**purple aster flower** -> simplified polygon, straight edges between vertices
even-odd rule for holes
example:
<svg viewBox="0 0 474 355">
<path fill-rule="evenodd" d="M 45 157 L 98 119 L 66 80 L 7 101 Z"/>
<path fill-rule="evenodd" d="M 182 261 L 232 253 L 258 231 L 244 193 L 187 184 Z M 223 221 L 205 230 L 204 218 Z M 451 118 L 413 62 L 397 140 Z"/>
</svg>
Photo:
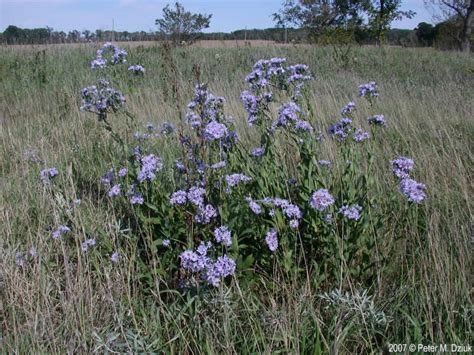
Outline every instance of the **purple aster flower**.
<svg viewBox="0 0 474 355">
<path fill-rule="evenodd" d="M 267 233 L 265 239 L 267 245 L 270 250 L 270 251 L 275 252 L 278 247 L 277 231 L 274 229 L 270 229 Z"/>
<path fill-rule="evenodd" d="M 170 198 L 170 203 L 173 205 L 184 205 L 187 201 L 187 194 L 185 191 L 181 190 L 180 190 L 173 193 Z"/>
<path fill-rule="evenodd" d="M 143 66 L 139 65 L 133 65 L 128 67 L 128 71 L 130 71 L 134 73 L 135 74 L 144 74 L 145 72 L 145 70 Z"/>
<path fill-rule="evenodd" d="M 235 261 L 227 256 L 228 255 L 224 255 L 219 257 L 218 257 L 216 262 L 214 264 L 214 268 L 218 268 L 217 269 L 222 277 L 227 277 L 232 275 L 235 273 L 236 265 Z"/>
<path fill-rule="evenodd" d="M 256 157 L 260 157 L 264 155 L 265 153 L 265 149 L 261 147 L 257 147 L 252 150 L 252 156 Z"/>
<path fill-rule="evenodd" d="M 327 189 L 319 189 L 319 190 L 313 193 L 309 202 L 309 203 L 312 208 L 317 210 L 321 212 L 331 205 L 334 204 L 335 200 L 333 196 L 331 195 Z"/>
<path fill-rule="evenodd" d="M 279 108 L 278 113 L 278 119 L 272 123 L 272 127 L 275 128 L 281 126 L 287 126 L 290 122 L 294 122 L 298 120 L 298 115 L 301 111 L 301 108 L 294 102 L 290 102 L 285 104 L 284 104 Z"/>
<path fill-rule="evenodd" d="M 369 124 L 371 125 L 386 126 L 386 122 L 384 116 L 384 115 L 379 114 L 381 115 L 376 115 L 372 116 L 367 119 Z"/>
<path fill-rule="evenodd" d="M 268 199 L 267 201 L 272 204 L 276 206 L 281 208 L 285 208 L 289 206 L 290 205 L 289 201 L 284 199 L 278 198 L 274 198 L 272 199 Z"/>
<path fill-rule="evenodd" d="M 362 207 L 356 204 L 350 206 L 349 205 L 345 205 L 340 208 L 339 213 L 341 213 L 346 217 L 349 219 L 354 220 L 359 220 L 360 218 L 360 212 L 362 209 Z"/>
<path fill-rule="evenodd" d="M 123 177 L 127 175 L 128 171 L 128 169 L 126 168 L 121 168 L 118 173 L 119 178 L 120 177 Z"/>
<path fill-rule="evenodd" d="M 24 267 L 26 262 L 26 259 L 21 252 L 16 252 L 15 257 L 15 261 L 16 265 L 20 267 Z"/>
<path fill-rule="evenodd" d="M 111 185 L 115 177 L 113 169 L 112 169 L 108 171 L 102 176 L 101 180 L 101 183 L 105 185 Z"/>
<path fill-rule="evenodd" d="M 189 190 L 187 194 L 187 197 L 190 202 L 194 205 L 200 207 L 198 206 L 203 206 L 204 202 L 204 196 L 206 192 L 204 188 L 194 186 L 189 189 Z"/>
<path fill-rule="evenodd" d="M 151 134 L 147 133 L 135 132 L 134 134 L 134 138 L 139 141 L 144 141 L 151 138 L 152 136 Z"/>
<path fill-rule="evenodd" d="M 95 245 L 96 243 L 95 239 L 91 238 L 93 239 L 88 239 L 84 241 L 81 245 L 81 249 L 83 252 L 87 252 L 89 248 Z"/>
<path fill-rule="evenodd" d="M 270 217 L 274 217 L 276 213 L 275 209 L 271 209 L 268 213 L 268 214 Z"/>
<path fill-rule="evenodd" d="M 217 242 L 222 244 L 228 247 L 232 245 L 231 231 L 229 230 L 227 226 L 223 225 L 222 226 L 215 229 L 213 233 Z"/>
<path fill-rule="evenodd" d="M 213 245 L 207 245 L 206 243 L 202 242 L 201 242 L 197 249 L 197 253 L 202 256 L 203 256 L 207 255 L 208 249 Z"/>
<path fill-rule="evenodd" d="M 329 133 L 334 136 L 341 140 L 343 140 L 348 137 L 348 136 L 352 131 L 353 129 L 351 125 L 352 124 L 352 120 L 348 118 L 343 118 L 329 128 Z"/>
<path fill-rule="evenodd" d="M 177 160 L 175 162 L 175 166 L 177 170 L 177 171 L 182 173 L 186 171 L 186 167 L 185 166 L 181 161 Z"/>
<path fill-rule="evenodd" d="M 378 89 L 376 82 L 371 82 L 369 83 L 360 85 L 359 88 L 359 96 L 362 97 L 371 98 L 375 98 L 379 96 Z"/>
<path fill-rule="evenodd" d="M 172 242 L 168 239 L 164 239 L 162 242 L 162 245 L 165 247 L 169 247 L 171 243 Z"/>
<path fill-rule="evenodd" d="M 44 184 L 48 184 L 51 178 L 53 178 L 57 176 L 58 175 L 58 171 L 56 168 L 52 167 L 53 168 L 48 168 L 41 170 L 40 175 L 40 177 Z"/>
<path fill-rule="evenodd" d="M 234 274 L 236 268 L 236 264 L 234 260 L 225 255 L 217 258 L 216 262 L 209 264 L 203 277 L 205 281 L 214 286 L 214 287 L 218 287 L 220 284 L 221 278 L 230 276 Z"/>
<path fill-rule="evenodd" d="M 82 101 L 81 110 L 93 112 L 98 115 L 99 120 L 102 120 L 106 118 L 109 111 L 116 112 L 125 104 L 125 98 L 121 92 L 111 87 L 109 82 L 103 79 L 99 81 L 98 86 L 92 85 L 81 90 Z"/>
<path fill-rule="evenodd" d="M 257 215 L 261 213 L 262 211 L 262 209 L 260 205 L 251 198 L 247 197 L 246 200 L 248 202 L 249 206 L 253 213 L 257 214 Z"/>
<path fill-rule="evenodd" d="M 298 206 L 291 204 L 287 205 L 289 206 L 284 207 L 283 211 L 285 215 L 289 218 L 296 219 L 301 219 L 302 217 L 302 213 Z"/>
<path fill-rule="evenodd" d="M 348 104 L 344 106 L 342 110 L 340 111 L 341 115 L 345 116 L 351 114 L 353 110 L 355 110 L 356 105 L 355 104 L 354 102 L 349 102 Z"/>
<path fill-rule="evenodd" d="M 226 161 L 221 161 L 217 163 L 210 166 L 211 169 L 220 169 L 225 167 L 226 165 Z"/>
<path fill-rule="evenodd" d="M 154 180 L 156 177 L 156 172 L 162 170 L 163 166 L 161 160 L 154 155 L 150 154 L 141 158 L 141 162 L 142 166 L 137 178 L 140 183 L 147 180 L 150 181 Z"/>
<path fill-rule="evenodd" d="M 37 249 L 35 247 L 31 247 L 29 250 L 28 254 L 32 257 L 33 257 L 33 258 L 37 256 Z"/>
<path fill-rule="evenodd" d="M 401 157 L 391 161 L 392 169 L 393 173 L 398 177 L 402 179 L 408 178 L 409 176 L 410 171 L 412 170 L 414 166 L 414 162 L 412 159 L 405 157 L 401 156 Z"/>
<path fill-rule="evenodd" d="M 133 193 L 130 199 L 130 203 L 134 205 L 135 204 L 143 205 L 142 204 L 144 203 L 144 199 L 142 195 L 138 192 L 134 192 L 136 193 Z"/>
<path fill-rule="evenodd" d="M 110 259 L 112 263 L 116 263 L 118 262 L 120 258 L 120 254 L 116 251 L 111 255 Z"/>
<path fill-rule="evenodd" d="M 425 185 L 414 180 L 409 178 L 401 179 L 400 186 L 400 191 L 407 197 L 409 201 L 417 203 L 421 203 L 426 197 L 425 189 L 427 189 Z"/>
<path fill-rule="evenodd" d="M 205 255 L 201 255 L 191 250 L 187 250 L 180 254 L 181 263 L 181 267 L 185 269 L 189 270 L 194 273 L 199 272 L 203 270 L 207 267 L 210 262 L 209 258 Z"/>
<path fill-rule="evenodd" d="M 238 173 L 234 173 L 236 174 L 226 175 L 227 189 L 226 191 L 229 193 L 231 192 L 232 188 L 242 182 L 248 182 L 252 180 L 253 179 L 243 174 Z"/>
<path fill-rule="evenodd" d="M 243 91 L 240 97 L 244 105 L 244 107 L 248 114 L 249 114 L 248 119 L 248 123 L 251 125 L 257 122 L 258 107 L 260 103 L 261 99 L 250 92 L 248 91 Z"/>
<path fill-rule="evenodd" d="M 101 57 L 98 57 L 96 58 L 90 62 L 90 65 L 91 69 L 104 68 L 107 66 L 107 60 Z"/>
<path fill-rule="evenodd" d="M 313 128 L 309 122 L 302 120 L 297 120 L 295 126 L 296 130 L 302 131 L 305 132 L 312 132 L 313 130 Z"/>
<path fill-rule="evenodd" d="M 289 224 L 292 229 L 297 229 L 299 226 L 299 222 L 300 224 L 299 220 L 295 219 L 294 219 L 290 221 Z"/>
<path fill-rule="evenodd" d="M 226 137 L 227 133 L 227 127 L 223 124 L 219 123 L 215 121 L 211 121 L 206 127 L 204 131 L 204 137 L 208 140 L 210 141 L 222 139 Z"/>
<path fill-rule="evenodd" d="M 68 233 L 72 230 L 70 228 L 64 225 L 60 225 L 57 230 L 53 231 L 52 236 L 53 239 L 58 239 L 63 235 Z"/>
<path fill-rule="evenodd" d="M 193 217 L 195 217 L 195 221 L 200 224 L 208 224 L 212 218 L 218 217 L 217 216 L 217 211 L 212 205 L 208 204 L 204 208 L 200 207 L 198 213 Z"/>
<path fill-rule="evenodd" d="M 369 138 L 369 133 L 360 129 L 358 129 L 354 132 L 353 139 L 357 142 L 361 142 Z"/>
<path fill-rule="evenodd" d="M 121 186 L 122 185 L 119 184 L 115 185 L 109 190 L 108 195 L 110 197 L 114 197 L 120 194 L 121 190 Z"/>
<path fill-rule="evenodd" d="M 327 160 L 319 160 L 318 163 L 321 166 L 325 167 L 329 167 L 332 163 L 331 161 Z"/>
</svg>

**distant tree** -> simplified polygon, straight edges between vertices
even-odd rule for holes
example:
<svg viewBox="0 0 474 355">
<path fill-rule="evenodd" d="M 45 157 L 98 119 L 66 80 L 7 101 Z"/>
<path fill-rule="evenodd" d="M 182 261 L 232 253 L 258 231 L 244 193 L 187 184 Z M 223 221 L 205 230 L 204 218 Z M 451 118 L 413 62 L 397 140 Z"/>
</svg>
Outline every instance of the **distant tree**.
<svg viewBox="0 0 474 355">
<path fill-rule="evenodd" d="M 164 34 L 174 42 L 172 43 L 179 45 L 185 42 L 189 43 L 194 41 L 202 30 L 209 27 L 212 15 L 202 14 L 194 14 L 185 10 L 183 6 L 177 1 L 173 10 L 168 3 L 163 10 L 163 19 L 157 19 L 155 23 L 159 26 L 159 31 Z"/>
<path fill-rule="evenodd" d="M 404 18 L 412 18 L 416 13 L 410 10 L 406 11 L 401 11 L 401 0 L 371 0 L 367 9 L 369 17 L 369 27 L 373 33 L 377 44 L 380 45 L 384 40 L 386 33 L 390 30 L 392 22 Z"/>
<path fill-rule="evenodd" d="M 447 22 L 452 22 L 454 26 L 450 28 L 459 28 L 452 35 L 458 43 L 460 48 L 463 52 L 470 53 L 470 46 L 471 36 L 474 19 L 474 0 L 424 0 L 427 6 L 431 5 L 437 8 L 438 12 L 437 17 L 439 19 L 443 19 Z M 460 26 L 456 26 L 458 22 Z"/>
<path fill-rule="evenodd" d="M 362 26 L 363 22 L 363 14 L 367 9 L 369 2 L 368 0 L 284 0 L 282 7 L 278 12 L 273 14 L 273 18 L 277 25 L 281 27 L 289 25 L 307 29 L 311 37 L 317 37 L 329 30 L 340 29 L 348 30 Z"/>
<path fill-rule="evenodd" d="M 422 22 L 418 24 L 418 25 L 415 29 L 416 35 L 418 42 L 425 46 L 432 46 L 436 37 L 437 32 L 435 27 L 432 25 L 425 22 Z"/>
<path fill-rule="evenodd" d="M 21 43 L 25 35 L 24 30 L 18 27 L 11 25 L 7 27 L 3 33 L 4 36 L 7 43 L 8 44 L 14 44 Z"/>
<path fill-rule="evenodd" d="M 69 42 L 79 42 L 81 37 L 81 33 L 77 30 L 73 30 L 73 31 L 68 32 L 67 38 Z"/>
</svg>

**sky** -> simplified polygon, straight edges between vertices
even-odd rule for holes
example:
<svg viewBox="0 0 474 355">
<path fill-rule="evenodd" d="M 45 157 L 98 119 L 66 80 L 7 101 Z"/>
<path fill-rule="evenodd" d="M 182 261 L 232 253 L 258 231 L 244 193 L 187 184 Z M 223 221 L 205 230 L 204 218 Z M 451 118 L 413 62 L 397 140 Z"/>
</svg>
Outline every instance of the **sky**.
<svg viewBox="0 0 474 355">
<path fill-rule="evenodd" d="M 70 31 L 75 29 L 80 30 L 112 29 L 112 21 L 116 31 L 156 31 L 155 20 L 161 17 L 163 7 L 169 2 L 174 3 L 174 0 L 165 1 L 159 0 L 0 0 L 0 32 L 10 25 L 25 28 L 51 27 L 56 30 Z M 194 12 L 212 14 L 211 25 L 205 32 L 229 32 L 239 29 L 267 28 L 275 26 L 271 15 L 279 10 L 283 1 L 279 0 L 180 0 L 185 9 Z M 402 9 L 406 10 L 410 9 L 417 13 L 413 19 L 404 19 L 393 23 L 392 28 L 400 28 L 413 29 L 421 22 L 432 23 L 432 15 L 426 8 L 423 0 L 402 0 Z"/>
</svg>

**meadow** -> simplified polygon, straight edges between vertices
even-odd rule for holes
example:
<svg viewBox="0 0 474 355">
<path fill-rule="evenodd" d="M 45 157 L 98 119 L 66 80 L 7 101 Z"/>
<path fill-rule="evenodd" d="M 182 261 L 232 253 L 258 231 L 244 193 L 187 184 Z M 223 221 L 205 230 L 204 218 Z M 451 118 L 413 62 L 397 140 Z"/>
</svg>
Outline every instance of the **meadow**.
<svg viewBox="0 0 474 355">
<path fill-rule="evenodd" d="M 347 55 L 330 47 L 293 46 L 217 48 L 149 46 L 125 47 L 128 62 L 94 70 L 89 66 L 101 45 L 0 48 L 1 225 L 0 254 L 0 353 L 378 353 L 389 350 L 389 344 L 474 344 L 472 197 L 474 124 L 474 56 L 424 49 L 354 47 Z M 300 98 L 284 83 L 275 83 L 272 101 L 257 114 L 258 120 L 251 127 L 240 93 L 253 89 L 245 79 L 258 59 L 287 58 L 284 65 L 307 64 L 313 80 L 305 80 Z M 102 77 L 125 96 L 125 104 L 107 107 L 105 117 L 81 109 L 81 89 L 97 84 Z M 413 158 L 414 167 L 402 172 L 426 186 L 426 197 L 417 203 L 402 194 L 391 161 L 400 157 Z M 226 137 L 206 128 L 190 128 L 189 111 L 202 109 L 204 95 L 216 105 L 200 116 L 215 115 Z M 230 271 L 212 279 L 210 266 L 197 268 L 191 259 L 212 250 L 212 257 L 231 257 Z M 292 119 L 267 125 L 282 114 L 280 109 L 293 93 L 302 111 L 290 111 L 312 126 L 300 134 Z M 192 203 L 189 190 L 199 183 L 207 202 L 217 210 L 207 216 L 202 203 Z M 344 137 L 328 133 L 328 129 L 346 115 L 355 125 Z M 359 95 L 359 85 L 376 81 L 379 96 Z M 326 188 L 335 200 L 320 206 L 313 193 Z M 385 127 L 368 126 L 367 117 L 384 114 Z M 371 136 L 358 142 L 352 138 L 357 126 L 363 127 Z M 229 226 L 232 240 L 219 239 L 215 228 Z M 146 73 L 136 75 L 126 69 L 133 64 L 143 65 Z M 108 184 L 124 176 L 120 191 L 113 192 Z M 153 157 L 153 171 L 145 170 L 145 157 Z M 356 107 L 341 115 L 341 109 L 354 100 Z M 209 240 L 215 244 L 196 252 L 192 250 Z M 210 95 L 207 91 L 225 98 L 224 104 Z M 208 85 L 194 93 L 197 82 Z M 140 193 L 141 203 L 129 202 Z M 263 153 L 253 152 L 254 147 L 265 148 Z M 184 203 L 175 192 L 183 191 Z M 234 172 L 243 176 L 227 179 Z M 105 174 L 113 167 L 115 176 Z"/>
</svg>

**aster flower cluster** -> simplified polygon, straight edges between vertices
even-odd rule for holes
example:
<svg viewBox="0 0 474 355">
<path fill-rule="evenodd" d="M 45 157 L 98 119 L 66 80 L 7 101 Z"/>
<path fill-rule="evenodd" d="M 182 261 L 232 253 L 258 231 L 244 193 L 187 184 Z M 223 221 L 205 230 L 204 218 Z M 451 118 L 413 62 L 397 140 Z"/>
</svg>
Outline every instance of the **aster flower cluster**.
<svg viewBox="0 0 474 355">
<path fill-rule="evenodd" d="M 26 255 L 19 251 L 15 253 L 15 264 L 19 267 L 25 267 L 27 262 L 30 260 L 32 260 L 37 257 L 37 251 L 35 247 L 31 247 Z"/>
<path fill-rule="evenodd" d="M 153 154 L 141 157 L 141 168 L 138 175 L 137 180 L 141 183 L 145 181 L 153 181 L 156 177 L 156 173 L 163 169 L 163 164 L 160 158 L 157 157 Z"/>
<path fill-rule="evenodd" d="M 105 120 L 107 116 L 107 112 L 115 112 L 122 108 L 125 102 L 125 98 L 121 92 L 111 87 L 109 82 L 107 80 L 101 79 L 97 86 L 93 85 L 85 88 L 81 90 L 82 102 L 81 110 L 96 113 L 98 116 L 99 120 Z"/>
<path fill-rule="evenodd" d="M 399 188 L 402 193 L 410 202 L 421 203 L 426 197 L 426 186 L 423 184 L 416 181 L 410 177 L 410 173 L 414 166 L 414 161 L 409 158 L 401 156 L 401 157 L 395 159 L 390 162 L 392 166 L 392 170 L 395 176 L 400 179 L 400 183 Z"/>
<path fill-rule="evenodd" d="M 352 205 L 345 205 L 340 208 L 339 213 L 341 213 L 347 218 L 351 220 L 356 220 L 357 222 L 360 218 L 360 213 L 362 209 L 362 207 L 356 204 Z"/>
<path fill-rule="evenodd" d="M 301 91 L 306 81 L 312 79 L 307 65 L 303 64 L 298 64 L 285 67 L 286 58 L 273 58 L 268 60 L 261 59 L 254 64 L 252 72 L 246 77 L 246 81 L 250 86 L 250 91 L 243 91 L 241 94 L 241 99 L 248 114 L 248 123 L 251 125 L 258 125 L 262 123 L 259 119 L 268 108 L 268 104 L 273 101 L 273 94 L 271 87 L 276 87 L 283 89 L 290 87 L 294 87 L 294 92 L 291 99 L 295 102 L 300 95 L 301 97 Z M 286 117 L 282 119 L 282 113 L 279 113 L 279 119 L 273 124 L 277 126 L 286 126 Z M 279 111 L 286 110 L 283 106 Z M 296 118 L 290 120 L 295 122 Z"/>
<path fill-rule="evenodd" d="M 205 196 L 206 192 L 204 188 L 195 186 L 192 186 L 187 192 L 183 190 L 178 190 L 172 194 L 169 200 L 172 205 L 177 206 L 185 206 L 188 202 L 196 208 L 196 214 L 194 215 L 194 219 L 197 223 L 202 224 L 208 224 L 214 218 L 218 216 L 217 209 L 210 204 L 205 204 Z"/>
<path fill-rule="evenodd" d="M 152 181 L 156 178 L 156 174 L 163 169 L 163 165 L 161 159 L 152 154 L 144 156 L 140 153 L 135 157 L 140 167 L 137 179 L 137 181 L 132 183 L 128 191 L 123 191 L 123 186 L 126 181 L 125 179 L 129 174 L 129 169 L 125 167 L 120 168 L 117 173 L 112 169 L 109 170 L 101 177 L 100 182 L 109 188 L 107 195 L 112 198 L 122 195 L 129 197 L 129 200 L 132 205 L 141 205 L 144 203 L 144 199 L 141 193 L 137 191 L 138 184 L 148 181 Z"/>
<path fill-rule="evenodd" d="M 240 173 L 234 173 L 236 174 L 226 175 L 225 180 L 226 178 L 227 187 L 226 192 L 229 193 L 232 191 L 232 188 L 243 182 L 248 182 L 252 180 L 252 178 Z"/>
<path fill-rule="evenodd" d="M 253 151 L 251 153 L 253 157 L 260 157 L 264 155 L 265 153 L 265 149 L 261 147 L 257 147 L 251 150 Z"/>
<path fill-rule="evenodd" d="M 90 62 L 91 69 L 105 68 L 109 62 L 112 65 L 123 63 L 126 63 L 127 52 L 116 45 L 108 42 L 103 45 L 103 49 L 96 50 L 96 58 Z"/>
<path fill-rule="evenodd" d="M 361 129 L 358 129 L 354 132 L 353 137 L 354 141 L 359 142 L 361 142 L 365 140 L 369 139 L 370 136 L 369 133 Z"/>
<path fill-rule="evenodd" d="M 259 202 L 266 205 L 272 207 L 272 211 L 275 208 L 280 208 L 284 216 L 286 216 L 289 220 L 289 224 L 292 229 L 298 228 L 301 219 L 303 214 L 298 206 L 289 202 L 288 200 L 279 198 L 271 198 L 267 197 L 257 202 Z M 274 215 L 274 211 L 269 212 Z"/>
<path fill-rule="evenodd" d="M 412 159 L 402 156 L 396 159 L 395 159 L 390 162 L 392 166 L 392 170 L 395 176 L 402 179 L 410 177 L 409 176 L 409 172 L 413 169 L 414 165 L 414 161 Z"/>
<path fill-rule="evenodd" d="M 312 208 L 317 210 L 321 212 L 323 211 L 331 205 L 334 204 L 335 200 L 333 196 L 331 195 L 327 189 L 319 189 L 319 190 L 313 193 L 312 195 L 309 203 Z"/>
<path fill-rule="evenodd" d="M 272 129 L 276 129 L 278 127 L 287 126 L 285 127 L 293 126 L 296 131 L 305 132 L 312 132 L 313 128 L 309 122 L 300 119 L 299 116 L 301 113 L 301 108 L 295 102 L 291 101 L 291 102 L 284 104 L 279 108 L 278 113 L 278 118 L 272 122 Z"/>
<path fill-rule="evenodd" d="M 276 230 L 272 228 L 267 233 L 265 237 L 265 241 L 270 251 L 275 252 L 277 249 L 279 244 L 278 243 L 278 239 L 277 237 L 278 235 Z"/>
<path fill-rule="evenodd" d="M 360 85 L 359 88 L 359 96 L 362 97 L 369 99 L 375 98 L 379 96 L 377 83 L 375 82 L 368 82 L 370 83 Z"/>
<path fill-rule="evenodd" d="M 186 115 L 186 121 L 196 132 L 198 136 L 209 142 L 218 141 L 224 148 L 229 148 L 236 143 L 238 138 L 236 132 L 229 129 L 226 123 L 231 123 L 231 119 L 226 117 L 224 113 L 224 106 L 225 98 L 213 95 L 208 89 L 207 84 L 196 84 L 194 93 L 194 97 L 188 105 L 189 112 Z"/>
<path fill-rule="evenodd" d="M 58 175 L 58 170 L 54 167 L 50 167 L 52 168 L 47 168 L 40 171 L 40 178 L 45 185 L 47 185 L 50 181 L 50 180 Z"/>
<path fill-rule="evenodd" d="M 410 202 L 420 203 L 426 198 L 426 194 L 425 190 L 426 188 L 425 184 L 421 183 L 409 178 L 401 179 L 400 186 L 400 190 Z"/>
<path fill-rule="evenodd" d="M 337 122 L 331 126 L 330 125 L 329 132 L 330 134 L 334 136 L 340 140 L 344 140 L 352 133 L 353 129 L 352 124 L 352 120 L 348 118 L 342 118 Z"/>
<path fill-rule="evenodd" d="M 380 114 L 381 115 L 376 115 L 372 116 L 367 119 L 370 125 L 386 127 L 386 123 L 384 115 Z"/>
<path fill-rule="evenodd" d="M 89 248 L 96 245 L 96 240 L 92 238 L 84 241 L 81 245 L 81 249 L 84 253 L 88 252 Z"/>
<path fill-rule="evenodd" d="M 355 109 L 356 108 L 356 104 L 352 101 L 350 102 L 344 106 L 340 112 L 341 115 L 344 116 L 350 115 Z"/>
<path fill-rule="evenodd" d="M 213 234 L 217 243 L 219 243 L 228 247 L 231 246 L 232 242 L 231 232 L 228 228 L 227 226 L 223 225 L 214 230 Z"/>
<path fill-rule="evenodd" d="M 262 213 L 262 209 L 261 205 L 256 202 L 256 201 L 249 197 L 248 197 L 244 200 L 246 200 L 249 206 L 249 207 L 254 214 L 258 215 Z"/>
<path fill-rule="evenodd" d="M 139 65 L 133 65 L 128 67 L 128 71 L 129 71 L 137 75 L 140 74 L 144 74 L 145 72 L 145 68 L 143 66 Z"/>
<path fill-rule="evenodd" d="M 215 260 L 208 255 L 209 251 L 213 248 L 213 244 L 210 242 L 206 243 L 202 242 L 196 250 L 197 251 L 187 250 L 180 254 L 181 266 L 184 269 L 189 271 L 194 274 L 200 274 L 201 278 L 209 284 L 215 287 L 219 286 L 223 278 L 231 276 L 235 273 L 236 265 L 235 261 L 226 255 L 219 256 Z"/>
<path fill-rule="evenodd" d="M 62 225 L 60 225 L 54 232 L 53 230 L 52 237 L 54 239 L 58 239 L 63 235 L 68 234 L 71 230 L 68 226 Z"/>
</svg>

